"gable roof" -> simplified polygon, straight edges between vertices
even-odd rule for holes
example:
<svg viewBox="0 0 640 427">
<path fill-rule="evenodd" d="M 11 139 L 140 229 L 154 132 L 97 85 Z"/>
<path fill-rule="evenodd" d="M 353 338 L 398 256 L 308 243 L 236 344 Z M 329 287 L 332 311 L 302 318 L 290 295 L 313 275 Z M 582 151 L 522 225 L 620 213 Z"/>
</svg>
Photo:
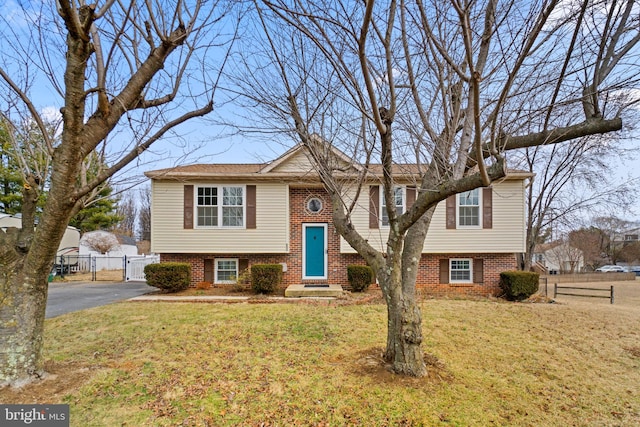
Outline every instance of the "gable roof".
<svg viewBox="0 0 640 427">
<path fill-rule="evenodd" d="M 261 173 L 268 173 L 278 171 L 279 169 L 288 170 L 292 170 L 297 166 L 306 171 L 308 168 L 313 166 L 313 159 L 308 149 L 301 142 L 290 149 L 278 158 L 266 165 L 261 171 Z M 351 170 L 354 172 L 362 172 L 363 168 L 355 159 L 350 158 L 344 153 L 333 145 L 324 144 L 322 147 L 326 158 L 332 158 L 342 170 Z M 318 138 L 314 138 L 318 145 L 322 144 Z M 285 167 L 288 165 L 294 167 Z"/>
<path fill-rule="evenodd" d="M 536 244 L 533 252 L 537 254 L 543 254 L 549 251 L 559 248 L 568 248 L 568 250 L 573 250 L 583 252 L 579 249 L 561 240 L 556 240 L 551 242 L 540 244 Z"/>
<path fill-rule="evenodd" d="M 133 237 L 122 234 L 104 230 L 95 230 L 89 231 L 84 233 L 81 238 L 79 242 L 86 242 L 86 240 L 92 236 L 104 236 L 113 237 L 117 241 L 119 245 L 123 245 L 136 246 L 136 242 Z"/>
<path fill-rule="evenodd" d="M 299 143 L 274 160 L 266 163 L 210 164 L 194 164 L 144 172 L 146 176 L 152 179 L 165 180 L 180 180 L 189 181 L 194 180 L 247 181 L 279 181 L 320 182 L 319 176 L 315 170 L 308 148 Z M 331 145 L 325 145 L 327 149 L 324 154 L 325 158 L 332 160 L 335 166 L 334 175 L 347 177 L 359 174 L 365 173 L 371 178 L 380 178 L 383 174 L 383 168 L 381 164 L 369 164 L 365 171 L 364 166 L 348 156 L 337 148 Z M 394 174 L 397 180 L 413 181 L 425 172 L 426 165 L 394 163 Z M 534 175 L 525 171 L 509 170 L 506 179 L 525 179 Z"/>
</svg>

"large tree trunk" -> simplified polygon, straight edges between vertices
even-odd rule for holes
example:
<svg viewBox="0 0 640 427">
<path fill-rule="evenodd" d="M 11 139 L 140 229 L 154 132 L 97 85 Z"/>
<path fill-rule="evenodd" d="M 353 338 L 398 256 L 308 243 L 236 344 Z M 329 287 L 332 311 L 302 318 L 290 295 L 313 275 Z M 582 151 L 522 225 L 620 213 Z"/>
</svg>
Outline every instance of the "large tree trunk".
<svg viewBox="0 0 640 427">
<path fill-rule="evenodd" d="M 0 340 L 3 344 L 0 348 L 0 386 L 8 385 L 19 386 L 42 377 L 44 373 L 43 368 L 42 353 L 44 320 L 47 296 L 47 280 L 34 275 L 18 274 L 8 280 L 4 276 L 0 284 L 2 297 L 0 301 Z M 3 262 L 1 268 L 8 268 L 12 271 L 23 270 L 19 265 L 11 266 Z M 19 259 L 15 264 L 21 264 L 23 259 Z"/>
<path fill-rule="evenodd" d="M 423 340 L 421 312 L 416 299 L 416 284 L 419 265 L 426 235 L 435 207 L 432 207 L 409 229 L 403 240 L 397 237 L 389 241 L 394 242 L 393 249 L 387 252 L 387 262 L 385 266 L 385 270 L 381 276 L 381 287 L 384 293 L 387 304 L 388 321 L 387 342 L 384 358 L 391 364 L 394 372 L 401 374 L 418 377 L 424 376 L 427 372 L 421 345 Z"/>
<path fill-rule="evenodd" d="M 385 360 L 391 364 L 394 372 L 405 375 L 419 377 L 426 375 L 426 368 L 421 347 L 422 339 L 422 333 L 421 314 L 415 298 L 404 294 L 400 283 L 389 283 L 391 292 L 387 302 L 388 324 L 387 344 L 384 356 Z"/>
<path fill-rule="evenodd" d="M 47 295 L 47 278 L 60 242 L 72 215 L 76 213 L 91 192 L 123 168 L 168 132 L 188 120 L 208 114 L 213 108 L 213 100 L 206 94 L 207 104 L 203 107 L 165 116 L 169 106 L 184 95 L 181 86 L 182 78 L 189 76 L 189 63 L 203 28 L 223 18 L 225 11 L 215 19 L 210 7 L 200 15 L 200 1 L 190 7 L 180 4 L 164 11 L 161 6 L 140 5 L 140 12 L 109 2 L 100 8 L 67 0 L 58 0 L 56 9 L 61 19 L 57 28 L 65 28 L 67 50 L 65 56 L 62 117 L 62 134 L 57 138 L 52 137 L 28 96 L 0 67 L 0 78 L 12 88 L 11 100 L 15 95 L 22 100 L 38 125 L 51 161 L 50 183 L 44 184 L 36 177 L 27 178 L 24 186 L 29 203 L 23 203 L 22 228 L 0 233 L 0 384 L 21 384 L 42 375 L 42 335 Z M 93 173 L 85 174 L 86 161 L 99 147 L 106 152 L 107 137 L 119 124 L 124 116 L 132 113 L 147 117 L 147 110 L 159 120 L 149 119 L 155 124 L 137 136 L 134 144 L 113 158 L 109 166 L 90 177 Z M 48 197 L 35 229 L 35 189 L 48 185 Z M 103 49 L 100 42 L 101 34 L 112 34 L 111 41 L 125 38 L 130 41 L 126 49 Z M 165 72 L 166 58 L 181 48 L 177 60 L 170 63 L 174 76 L 168 80 L 157 75 Z M 146 28 L 136 20 L 138 15 L 161 24 Z M 136 65 L 132 68 L 109 67 L 114 61 Z M 97 22 L 102 22 L 106 29 L 98 29 Z M 115 17 L 123 22 L 114 22 L 108 17 Z M 129 125 L 136 128 L 136 118 Z M 60 82 L 57 76 L 49 75 L 54 80 Z M 108 86 L 112 80 L 119 82 Z"/>
<path fill-rule="evenodd" d="M 0 385 L 10 385 L 19 386 L 41 377 L 43 373 L 41 356 L 43 340 L 43 331 L 47 294 L 47 275 L 42 273 L 42 267 L 28 264 L 28 255 L 21 250 L 23 236 L 32 234 L 13 228 L 0 234 L 0 321 Z"/>
<path fill-rule="evenodd" d="M 59 245 L 76 202 L 68 196 L 68 189 L 73 187 L 76 174 L 75 170 L 60 170 L 56 165 L 52 178 L 52 182 L 44 213 L 35 229 L 35 213 L 37 197 L 32 185 L 25 185 L 22 224 L 22 229 L 11 228 L 0 234 L 0 323 L 0 385 L 19 386 L 40 378 L 44 375 L 42 355 L 43 333 L 48 287 L 48 277 Z M 62 161 L 63 166 L 69 163 Z"/>
<path fill-rule="evenodd" d="M 30 251 L 26 254 L 17 249 L 14 236 L 18 234 L 17 229 L 12 229 L 7 233 L 3 233 L 0 242 L 2 249 L 0 257 L 0 268 L 3 272 L 0 278 L 0 349 L 0 385 L 20 386 L 42 377 L 43 373 L 42 347 L 43 343 L 43 332 L 48 290 L 48 277 L 58 245 L 66 228 L 66 222 L 62 222 L 62 228 L 58 239 L 54 233 L 51 240 L 45 241 L 36 237 Z"/>
</svg>

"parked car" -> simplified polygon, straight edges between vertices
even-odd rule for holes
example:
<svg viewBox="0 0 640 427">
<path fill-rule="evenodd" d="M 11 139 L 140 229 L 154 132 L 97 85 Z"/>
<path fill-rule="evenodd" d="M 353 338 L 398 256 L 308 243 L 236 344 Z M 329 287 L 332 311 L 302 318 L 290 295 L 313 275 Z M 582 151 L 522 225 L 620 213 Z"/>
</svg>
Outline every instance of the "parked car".
<svg viewBox="0 0 640 427">
<path fill-rule="evenodd" d="M 615 265 L 606 265 L 594 270 L 597 272 L 626 272 L 626 271 L 623 267 Z"/>
</svg>

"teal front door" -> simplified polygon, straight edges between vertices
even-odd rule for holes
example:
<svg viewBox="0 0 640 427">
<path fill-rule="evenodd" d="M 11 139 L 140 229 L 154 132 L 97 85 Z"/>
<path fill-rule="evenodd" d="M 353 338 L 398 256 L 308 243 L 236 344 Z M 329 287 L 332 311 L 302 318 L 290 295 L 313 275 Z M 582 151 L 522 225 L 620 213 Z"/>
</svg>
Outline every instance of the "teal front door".
<svg viewBox="0 0 640 427">
<path fill-rule="evenodd" d="M 326 273 L 327 257 L 326 236 L 327 228 L 326 224 L 303 224 L 303 279 L 324 279 L 327 277 Z"/>
</svg>

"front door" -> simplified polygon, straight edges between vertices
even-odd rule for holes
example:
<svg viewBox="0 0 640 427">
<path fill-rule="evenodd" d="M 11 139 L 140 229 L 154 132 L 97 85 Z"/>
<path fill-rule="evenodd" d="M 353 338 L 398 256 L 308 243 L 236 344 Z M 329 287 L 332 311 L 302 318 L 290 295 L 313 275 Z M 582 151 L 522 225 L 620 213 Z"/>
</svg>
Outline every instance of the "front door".
<svg viewBox="0 0 640 427">
<path fill-rule="evenodd" d="M 303 279 L 327 279 L 327 224 L 303 224 Z"/>
</svg>

